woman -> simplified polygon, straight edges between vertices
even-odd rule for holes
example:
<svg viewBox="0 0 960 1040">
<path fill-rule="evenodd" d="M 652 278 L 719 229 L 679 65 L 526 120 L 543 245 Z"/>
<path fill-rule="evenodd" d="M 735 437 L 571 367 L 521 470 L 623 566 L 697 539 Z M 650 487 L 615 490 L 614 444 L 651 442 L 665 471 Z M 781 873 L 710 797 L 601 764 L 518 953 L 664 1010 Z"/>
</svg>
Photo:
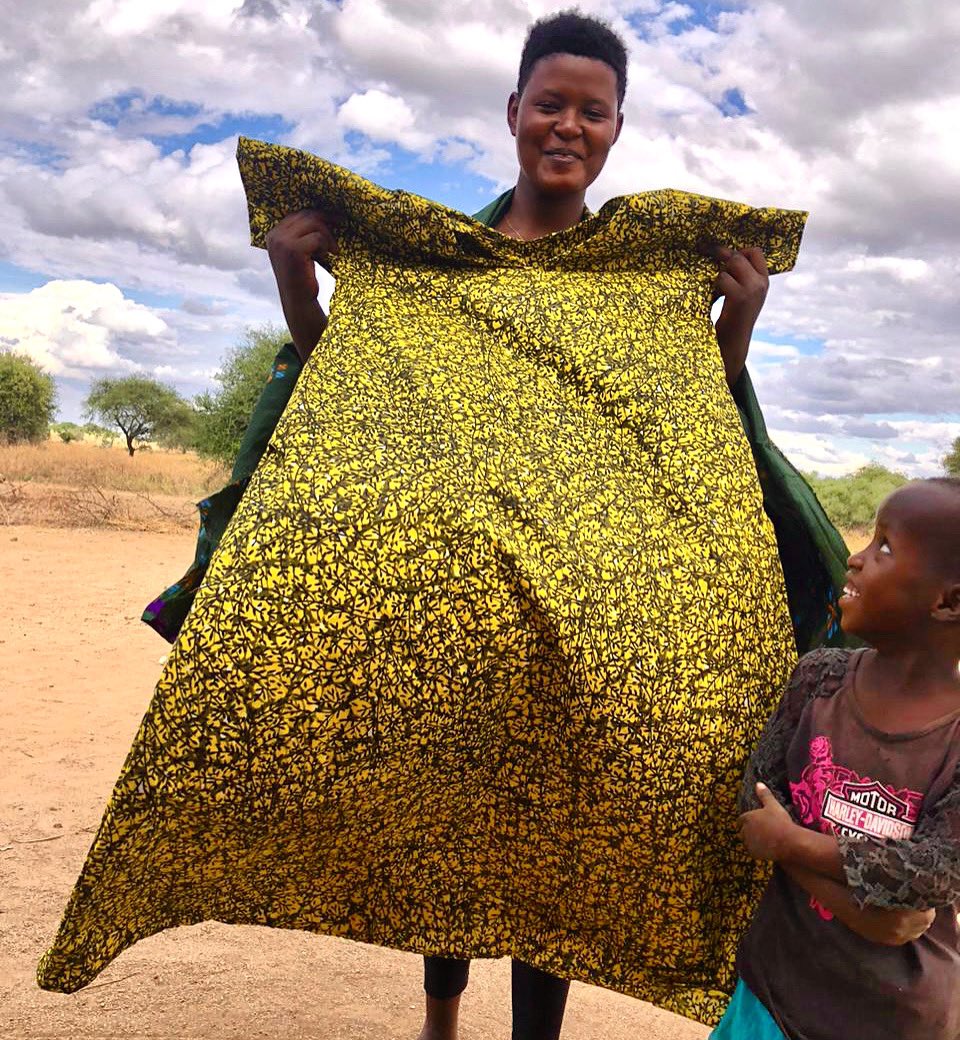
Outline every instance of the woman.
<svg viewBox="0 0 960 1040">
<path fill-rule="evenodd" d="M 773 539 L 726 383 L 738 377 L 767 285 L 761 242 L 778 270 L 791 266 L 803 219 L 669 192 L 616 201 L 584 220 L 584 194 L 619 136 L 626 61 L 621 42 L 596 21 L 566 14 L 532 29 L 507 115 L 521 162 L 517 186 L 480 215 L 500 236 L 431 203 L 384 191 L 301 154 L 243 141 L 240 155 L 257 242 L 267 242 L 290 332 L 301 356 L 314 355 L 221 544 L 169 663 L 55 944 L 40 968 L 41 985 L 75 989 L 127 944 L 161 927 L 207 918 L 309 928 L 428 954 L 426 1036 L 453 1036 L 468 956 L 516 956 L 515 1036 L 558 1035 L 569 975 L 622 989 L 705 1019 L 716 1015 L 732 977 L 731 907 L 743 917 L 759 884 L 725 835 L 739 767 L 792 656 L 790 623 Z M 329 329 L 318 300 L 312 257 L 333 258 L 339 287 Z M 713 279 L 725 300 L 714 340 L 707 325 Z M 333 220 L 302 207 L 322 198 Z M 720 259 L 721 273 L 701 253 L 706 243 Z"/>
</svg>

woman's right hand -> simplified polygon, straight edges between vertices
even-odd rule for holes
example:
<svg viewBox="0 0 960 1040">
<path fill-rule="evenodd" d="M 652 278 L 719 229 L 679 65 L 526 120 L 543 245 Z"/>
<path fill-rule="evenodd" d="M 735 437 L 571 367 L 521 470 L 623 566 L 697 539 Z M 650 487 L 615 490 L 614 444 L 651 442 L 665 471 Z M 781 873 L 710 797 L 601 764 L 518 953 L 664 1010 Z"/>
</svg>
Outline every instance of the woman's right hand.
<svg viewBox="0 0 960 1040">
<path fill-rule="evenodd" d="M 277 283 L 282 309 L 294 344 L 303 361 L 309 356 L 326 327 L 327 319 L 318 302 L 319 285 L 314 264 L 319 263 L 329 270 L 331 258 L 336 254 L 337 243 L 330 223 L 321 210 L 309 209 L 288 215 L 270 230 L 266 237 L 266 247 Z"/>
</svg>

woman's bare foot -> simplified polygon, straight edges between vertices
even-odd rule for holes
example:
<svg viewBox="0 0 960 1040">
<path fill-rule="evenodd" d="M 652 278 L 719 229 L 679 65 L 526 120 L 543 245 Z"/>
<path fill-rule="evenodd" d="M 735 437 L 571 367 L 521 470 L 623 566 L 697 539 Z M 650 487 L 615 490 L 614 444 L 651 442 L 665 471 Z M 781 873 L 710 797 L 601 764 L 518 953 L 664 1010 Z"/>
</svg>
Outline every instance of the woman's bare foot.
<svg viewBox="0 0 960 1040">
<path fill-rule="evenodd" d="M 460 999 L 460 995 L 447 999 L 439 999 L 427 996 L 425 1022 L 416 1040 L 458 1040 L 458 1022 Z"/>
</svg>

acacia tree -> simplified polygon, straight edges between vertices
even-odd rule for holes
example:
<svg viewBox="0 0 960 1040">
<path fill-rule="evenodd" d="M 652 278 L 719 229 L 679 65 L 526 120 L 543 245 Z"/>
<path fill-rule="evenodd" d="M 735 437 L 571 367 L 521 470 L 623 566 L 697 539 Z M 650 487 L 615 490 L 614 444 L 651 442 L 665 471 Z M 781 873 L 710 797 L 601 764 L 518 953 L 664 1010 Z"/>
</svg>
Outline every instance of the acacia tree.
<svg viewBox="0 0 960 1040">
<path fill-rule="evenodd" d="M 53 378 L 42 370 L 30 357 L 13 352 L 0 352 L 0 441 L 15 442 L 44 440 L 48 436 L 49 425 L 53 418 L 56 405 L 56 388 Z"/>
<path fill-rule="evenodd" d="M 133 376 L 119 379 L 104 378 L 93 383 L 85 402 L 85 409 L 88 416 L 119 428 L 125 437 L 128 454 L 133 457 L 137 445 L 158 438 L 174 444 L 189 438 L 194 416 L 193 409 L 173 388 L 150 378 Z"/>
<path fill-rule="evenodd" d="M 951 449 L 943 459 L 943 465 L 947 475 L 960 477 L 960 437 L 957 437 L 954 441 Z"/>
</svg>

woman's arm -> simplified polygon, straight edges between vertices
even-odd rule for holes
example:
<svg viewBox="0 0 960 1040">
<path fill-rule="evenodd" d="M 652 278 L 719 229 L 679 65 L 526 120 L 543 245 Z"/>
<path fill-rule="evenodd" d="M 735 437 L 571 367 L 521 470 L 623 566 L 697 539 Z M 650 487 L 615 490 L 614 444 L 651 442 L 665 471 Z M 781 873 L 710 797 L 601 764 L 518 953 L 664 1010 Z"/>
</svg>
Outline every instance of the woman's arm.
<svg viewBox="0 0 960 1040">
<path fill-rule="evenodd" d="M 762 250 L 752 247 L 739 251 L 724 247 L 717 250 L 716 260 L 722 265 L 714 286 L 717 298 L 723 297 L 724 303 L 715 326 L 718 343 L 723 361 L 728 386 L 732 389 L 745 365 L 753 329 L 764 303 L 769 284 L 766 261 Z"/>
<path fill-rule="evenodd" d="M 318 301 L 319 286 L 314 265 L 318 262 L 327 267 L 336 250 L 336 242 L 330 224 L 322 212 L 314 209 L 291 214 L 274 226 L 266 236 L 266 246 L 276 280 L 284 316 L 294 344 L 302 360 L 307 360 L 327 326 L 327 318 Z"/>
</svg>

